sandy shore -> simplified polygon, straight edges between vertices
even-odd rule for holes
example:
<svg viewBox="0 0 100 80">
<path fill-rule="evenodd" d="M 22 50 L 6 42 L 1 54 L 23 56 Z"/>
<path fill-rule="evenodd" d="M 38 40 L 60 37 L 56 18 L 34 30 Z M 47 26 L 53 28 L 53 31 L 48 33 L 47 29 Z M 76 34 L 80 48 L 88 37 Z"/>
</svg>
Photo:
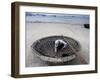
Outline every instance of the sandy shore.
<svg viewBox="0 0 100 80">
<path fill-rule="evenodd" d="M 84 26 L 82 25 L 66 24 L 52 23 L 26 23 L 26 34 L 25 32 L 26 36 L 26 42 L 25 40 L 26 45 L 25 43 L 26 47 L 25 45 L 26 51 L 25 50 L 26 57 L 25 55 L 26 61 L 26 67 L 42 66 L 48 66 L 48 64 L 47 63 L 42 61 L 38 58 L 35 56 L 34 57 L 34 53 L 32 51 L 31 46 L 34 41 L 44 37 L 55 35 L 62 35 L 71 37 L 78 41 L 81 45 L 81 50 L 82 48 L 81 53 L 82 57 L 84 58 L 87 63 L 89 63 L 89 29 L 84 28 Z M 78 62 L 78 58 L 77 60 L 70 63 L 71 64 L 81 64 L 79 60 Z"/>
</svg>

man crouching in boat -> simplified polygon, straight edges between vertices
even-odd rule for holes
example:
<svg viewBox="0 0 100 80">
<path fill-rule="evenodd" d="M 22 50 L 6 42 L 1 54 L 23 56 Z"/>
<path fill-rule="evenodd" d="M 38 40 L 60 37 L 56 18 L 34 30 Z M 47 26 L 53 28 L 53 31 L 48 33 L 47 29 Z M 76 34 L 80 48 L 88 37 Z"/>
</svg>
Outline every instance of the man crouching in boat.
<svg viewBox="0 0 100 80">
<path fill-rule="evenodd" d="M 66 47 L 67 45 L 68 44 L 64 41 L 60 39 L 59 40 L 55 40 L 55 52 L 57 52 L 62 49 Z"/>
</svg>

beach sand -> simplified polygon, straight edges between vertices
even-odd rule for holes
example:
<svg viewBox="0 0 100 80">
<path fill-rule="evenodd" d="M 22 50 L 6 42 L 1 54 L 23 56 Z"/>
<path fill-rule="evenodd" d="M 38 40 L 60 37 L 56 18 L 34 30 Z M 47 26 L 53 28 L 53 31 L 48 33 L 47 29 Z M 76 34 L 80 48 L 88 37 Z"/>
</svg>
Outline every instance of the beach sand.
<svg viewBox="0 0 100 80">
<path fill-rule="evenodd" d="M 32 52 L 31 46 L 33 43 L 35 41 L 44 37 L 58 35 L 62 35 L 66 36 L 71 37 L 79 42 L 81 46 L 81 51 L 80 53 L 83 58 L 83 60 L 84 58 L 86 62 L 89 63 L 89 52 L 90 54 L 89 49 L 90 45 L 89 40 L 90 42 L 89 37 L 89 29 L 85 28 L 84 29 L 84 25 L 73 24 L 69 24 L 53 23 L 26 23 L 25 34 L 26 35 L 25 38 L 25 57 L 26 67 L 32 67 L 47 66 L 51 65 L 49 64 L 48 63 L 41 60 L 34 55 L 34 52 Z M 80 60 L 76 58 L 76 59 L 72 61 L 67 64 L 64 65 L 72 65 L 83 64 L 79 61 Z"/>
</svg>

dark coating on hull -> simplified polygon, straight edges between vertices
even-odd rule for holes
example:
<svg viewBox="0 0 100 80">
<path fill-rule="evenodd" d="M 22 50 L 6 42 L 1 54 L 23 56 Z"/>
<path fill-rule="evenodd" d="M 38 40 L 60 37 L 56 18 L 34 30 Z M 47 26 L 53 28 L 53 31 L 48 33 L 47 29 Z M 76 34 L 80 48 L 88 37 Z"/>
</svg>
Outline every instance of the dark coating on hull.
<svg viewBox="0 0 100 80">
<path fill-rule="evenodd" d="M 80 44 L 75 40 L 69 37 L 63 36 L 49 36 L 51 37 L 46 37 L 38 40 L 33 43 L 32 45 L 32 49 L 36 51 L 37 53 L 37 55 L 41 56 L 39 57 L 44 56 L 45 59 L 45 57 L 52 58 L 56 58 L 54 59 L 58 58 L 62 58 L 63 59 L 65 57 L 72 56 L 70 55 L 74 55 L 76 54 L 74 53 L 80 51 Z M 60 39 L 66 42 L 67 43 L 69 43 L 67 47 L 63 49 L 60 50 L 56 53 L 54 49 L 55 45 L 55 40 L 57 40 Z M 75 52 L 73 51 L 70 46 L 71 45 L 74 49 L 75 51 Z"/>
</svg>

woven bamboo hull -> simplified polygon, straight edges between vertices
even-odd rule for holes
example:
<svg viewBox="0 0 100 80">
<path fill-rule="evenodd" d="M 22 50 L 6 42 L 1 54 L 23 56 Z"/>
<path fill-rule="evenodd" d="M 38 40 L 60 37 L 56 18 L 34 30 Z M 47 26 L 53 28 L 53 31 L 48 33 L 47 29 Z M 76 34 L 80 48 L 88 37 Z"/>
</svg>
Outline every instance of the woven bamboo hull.
<svg viewBox="0 0 100 80">
<path fill-rule="evenodd" d="M 80 51 L 80 44 L 75 40 L 69 37 L 63 36 L 49 36 L 51 37 L 46 37 L 35 41 L 32 45 L 32 47 L 31 45 L 32 49 L 35 53 L 34 54 L 42 60 L 47 62 L 56 63 L 62 63 L 70 61 L 75 59 L 76 58 L 76 54 L 75 53 Z M 57 39 L 61 39 L 68 43 L 68 46 L 64 49 L 63 49 L 56 53 L 54 50 L 55 39 L 56 41 Z M 74 49 L 74 51 L 72 50 Z M 72 48 L 73 46 L 73 49 Z"/>
</svg>

